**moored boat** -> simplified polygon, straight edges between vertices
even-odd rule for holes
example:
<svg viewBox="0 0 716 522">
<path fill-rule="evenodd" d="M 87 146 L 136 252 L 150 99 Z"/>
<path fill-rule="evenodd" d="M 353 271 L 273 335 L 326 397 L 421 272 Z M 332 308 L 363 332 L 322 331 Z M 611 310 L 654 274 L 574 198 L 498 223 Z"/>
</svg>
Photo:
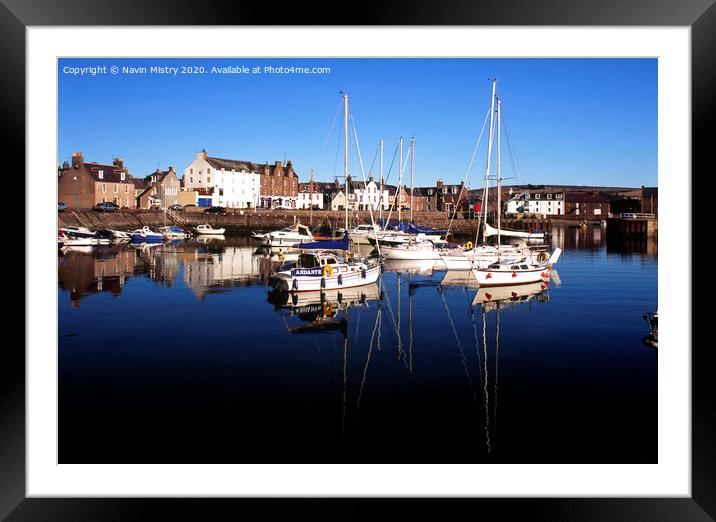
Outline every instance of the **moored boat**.
<svg viewBox="0 0 716 522">
<path fill-rule="evenodd" d="M 224 235 L 226 229 L 222 228 L 214 228 L 209 224 L 201 224 L 195 227 L 196 233 L 202 235 Z"/>
<path fill-rule="evenodd" d="M 546 262 L 536 264 L 524 262 L 520 263 L 509 263 L 504 261 L 491 264 L 484 268 L 473 268 L 472 273 L 480 287 L 493 286 L 505 286 L 540 282 L 549 280 L 551 267 L 556 263 L 561 254 L 561 248 L 556 248 L 554 252 Z"/>
<path fill-rule="evenodd" d="M 642 343 L 653 348 L 658 348 L 658 310 L 654 312 L 645 312 L 643 315 L 644 320 L 646 321 L 649 327 L 650 332 L 647 336 L 642 339 Z"/>
<path fill-rule="evenodd" d="M 151 230 L 148 226 L 145 226 L 140 229 L 137 229 L 132 232 L 131 239 L 132 243 L 158 243 L 163 242 L 164 238 L 162 233 Z"/>
<path fill-rule="evenodd" d="M 191 234 L 182 228 L 175 225 L 162 227 L 158 230 L 168 239 L 181 239 L 191 237 Z"/>
<path fill-rule="evenodd" d="M 299 223 L 293 226 L 263 234 L 254 233 L 252 237 L 259 240 L 262 245 L 277 247 L 288 247 L 307 242 L 313 242 L 315 239 L 309 228 L 305 225 Z"/>
<path fill-rule="evenodd" d="M 355 261 L 347 262 L 341 257 L 336 254 L 320 251 L 311 251 L 300 254 L 296 263 L 285 263 L 283 267 L 268 280 L 275 289 L 293 292 L 332 290 L 361 286 L 373 283 L 379 278 L 381 268 L 378 264 Z"/>
</svg>

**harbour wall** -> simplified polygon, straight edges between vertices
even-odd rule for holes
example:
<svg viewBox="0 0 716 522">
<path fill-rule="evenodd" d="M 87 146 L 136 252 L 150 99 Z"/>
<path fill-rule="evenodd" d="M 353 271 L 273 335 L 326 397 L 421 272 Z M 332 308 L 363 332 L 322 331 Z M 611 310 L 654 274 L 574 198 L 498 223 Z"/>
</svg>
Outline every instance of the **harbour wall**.
<svg viewBox="0 0 716 522">
<path fill-rule="evenodd" d="M 619 236 L 630 237 L 635 237 L 658 238 L 658 219 L 654 218 L 609 218 L 607 221 L 607 228 L 613 237 Z"/>
<path fill-rule="evenodd" d="M 135 210 L 123 209 L 115 212 L 99 212 L 88 210 L 60 212 L 58 216 L 59 226 L 82 226 L 92 229 L 109 228 L 123 230 L 133 230 L 144 226 L 155 227 L 174 224 L 185 227 L 191 227 L 207 223 L 216 228 L 225 228 L 228 234 L 247 234 L 253 231 L 267 231 L 286 227 L 298 222 L 308 225 L 319 226 L 325 223 L 335 227 L 342 227 L 345 221 L 345 214 L 341 211 L 315 211 L 311 214 L 309 210 L 273 210 L 261 211 L 230 209 L 224 214 L 203 213 L 200 208 L 179 212 L 165 212 L 161 210 Z M 478 223 L 478 219 L 468 219 L 459 213 L 452 221 L 446 212 L 415 212 L 414 221 L 417 225 L 450 230 L 457 235 L 475 235 Z M 536 230 L 551 231 L 552 220 L 531 219 L 502 219 L 503 228 L 522 230 Z M 369 211 L 360 211 L 351 215 L 351 224 L 356 224 L 355 215 L 360 223 L 371 223 Z M 397 213 L 393 213 L 390 220 L 397 220 Z M 405 212 L 402 217 L 407 220 L 409 213 Z"/>
</svg>

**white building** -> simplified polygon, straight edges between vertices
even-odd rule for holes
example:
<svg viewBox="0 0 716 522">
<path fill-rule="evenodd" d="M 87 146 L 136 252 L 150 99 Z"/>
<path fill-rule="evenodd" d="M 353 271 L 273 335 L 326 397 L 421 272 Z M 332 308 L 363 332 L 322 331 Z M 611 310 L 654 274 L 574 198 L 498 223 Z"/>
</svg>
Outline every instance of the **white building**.
<svg viewBox="0 0 716 522">
<path fill-rule="evenodd" d="M 351 182 L 352 193 L 349 193 L 350 206 L 351 210 L 369 210 L 367 209 L 378 210 L 381 205 L 385 211 L 390 207 L 390 200 L 389 191 L 384 188 L 381 195 L 380 187 L 371 176 L 368 182 L 365 186 L 362 182 L 356 181 Z"/>
<path fill-rule="evenodd" d="M 331 210 L 335 211 L 342 210 L 346 209 L 346 198 L 343 189 L 335 193 L 331 201 Z"/>
<path fill-rule="evenodd" d="M 191 163 L 184 169 L 183 185 L 184 189 L 198 191 L 198 206 L 220 206 L 232 208 L 255 208 L 259 205 L 261 181 L 259 172 L 260 166 L 251 162 L 209 157 L 206 151 L 200 151 Z"/>
<path fill-rule="evenodd" d="M 324 198 L 322 193 L 314 191 L 311 195 L 310 190 L 305 192 L 301 190 L 300 186 L 296 205 L 296 209 L 310 209 L 312 205 L 316 209 L 323 210 L 324 207 L 323 202 Z"/>
<path fill-rule="evenodd" d="M 506 213 L 511 214 L 523 213 L 527 214 L 544 215 L 565 215 L 565 201 L 564 192 L 557 192 L 547 191 L 521 193 L 514 196 L 507 202 Z"/>
</svg>

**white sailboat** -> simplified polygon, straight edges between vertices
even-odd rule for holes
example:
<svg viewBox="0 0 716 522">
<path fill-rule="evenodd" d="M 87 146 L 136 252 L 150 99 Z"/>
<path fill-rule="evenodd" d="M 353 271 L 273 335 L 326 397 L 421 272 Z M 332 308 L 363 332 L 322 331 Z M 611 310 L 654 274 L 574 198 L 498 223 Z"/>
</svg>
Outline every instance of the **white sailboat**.
<svg viewBox="0 0 716 522">
<path fill-rule="evenodd" d="M 525 274 L 514 276 L 526 282 L 534 282 L 535 273 L 543 271 L 546 266 L 556 263 L 561 251 L 550 258 L 545 245 L 533 248 L 516 242 L 509 245 L 501 245 L 501 238 L 503 234 L 501 228 L 501 146 L 500 139 L 501 117 L 501 101 L 496 94 L 496 80 L 493 80 L 490 110 L 490 121 L 483 201 L 478 226 L 478 234 L 482 224 L 483 242 L 480 246 L 468 242 L 463 251 L 456 250 L 441 252 L 441 258 L 448 270 L 472 270 L 483 284 L 499 279 L 501 284 L 515 284 L 503 281 L 502 271 L 508 271 L 512 279 L 512 273 L 519 274 L 526 270 L 534 275 Z M 486 223 L 487 215 L 491 161 L 496 126 L 497 132 L 497 229 Z M 528 232 L 516 231 L 506 231 L 504 235 L 525 240 L 544 238 L 544 233 L 532 234 Z M 496 236 L 496 245 L 486 245 L 486 239 L 491 236 Z M 493 276 L 487 277 L 486 273 L 492 271 L 499 272 Z M 497 118 L 493 118 L 497 104 Z M 523 269 L 523 264 L 529 268 Z M 516 266 L 516 270 L 509 268 Z"/>
</svg>

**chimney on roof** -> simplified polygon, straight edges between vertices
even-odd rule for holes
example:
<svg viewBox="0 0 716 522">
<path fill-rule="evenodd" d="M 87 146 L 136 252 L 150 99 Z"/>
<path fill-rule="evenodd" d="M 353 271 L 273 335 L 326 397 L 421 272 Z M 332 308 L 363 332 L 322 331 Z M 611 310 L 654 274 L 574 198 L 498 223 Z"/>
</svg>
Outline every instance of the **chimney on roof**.
<svg viewBox="0 0 716 522">
<path fill-rule="evenodd" d="M 69 168 L 69 163 L 66 161 L 64 161 L 62 166 L 62 170 L 68 170 Z"/>
<path fill-rule="evenodd" d="M 72 155 L 72 167 L 75 168 L 79 168 L 84 162 L 84 160 L 82 152 L 74 152 Z"/>
<path fill-rule="evenodd" d="M 202 159 L 206 160 L 208 156 L 207 150 L 203 149 L 197 153 L 197 159 Z"/>
<path fill-rule="evenodd" d="M 438 190 L 442 188 L 443 187 L 443 183 L 442 179 L 439 178 L 437 181 L 436 186 Z"/>
<path fill-rule="evenodd" d="M 123 169 L 123 158 L 121 157 L 115 157 L 113 160 L 113 165 L 115 166 L 119 169 Z"/>
</svg>

